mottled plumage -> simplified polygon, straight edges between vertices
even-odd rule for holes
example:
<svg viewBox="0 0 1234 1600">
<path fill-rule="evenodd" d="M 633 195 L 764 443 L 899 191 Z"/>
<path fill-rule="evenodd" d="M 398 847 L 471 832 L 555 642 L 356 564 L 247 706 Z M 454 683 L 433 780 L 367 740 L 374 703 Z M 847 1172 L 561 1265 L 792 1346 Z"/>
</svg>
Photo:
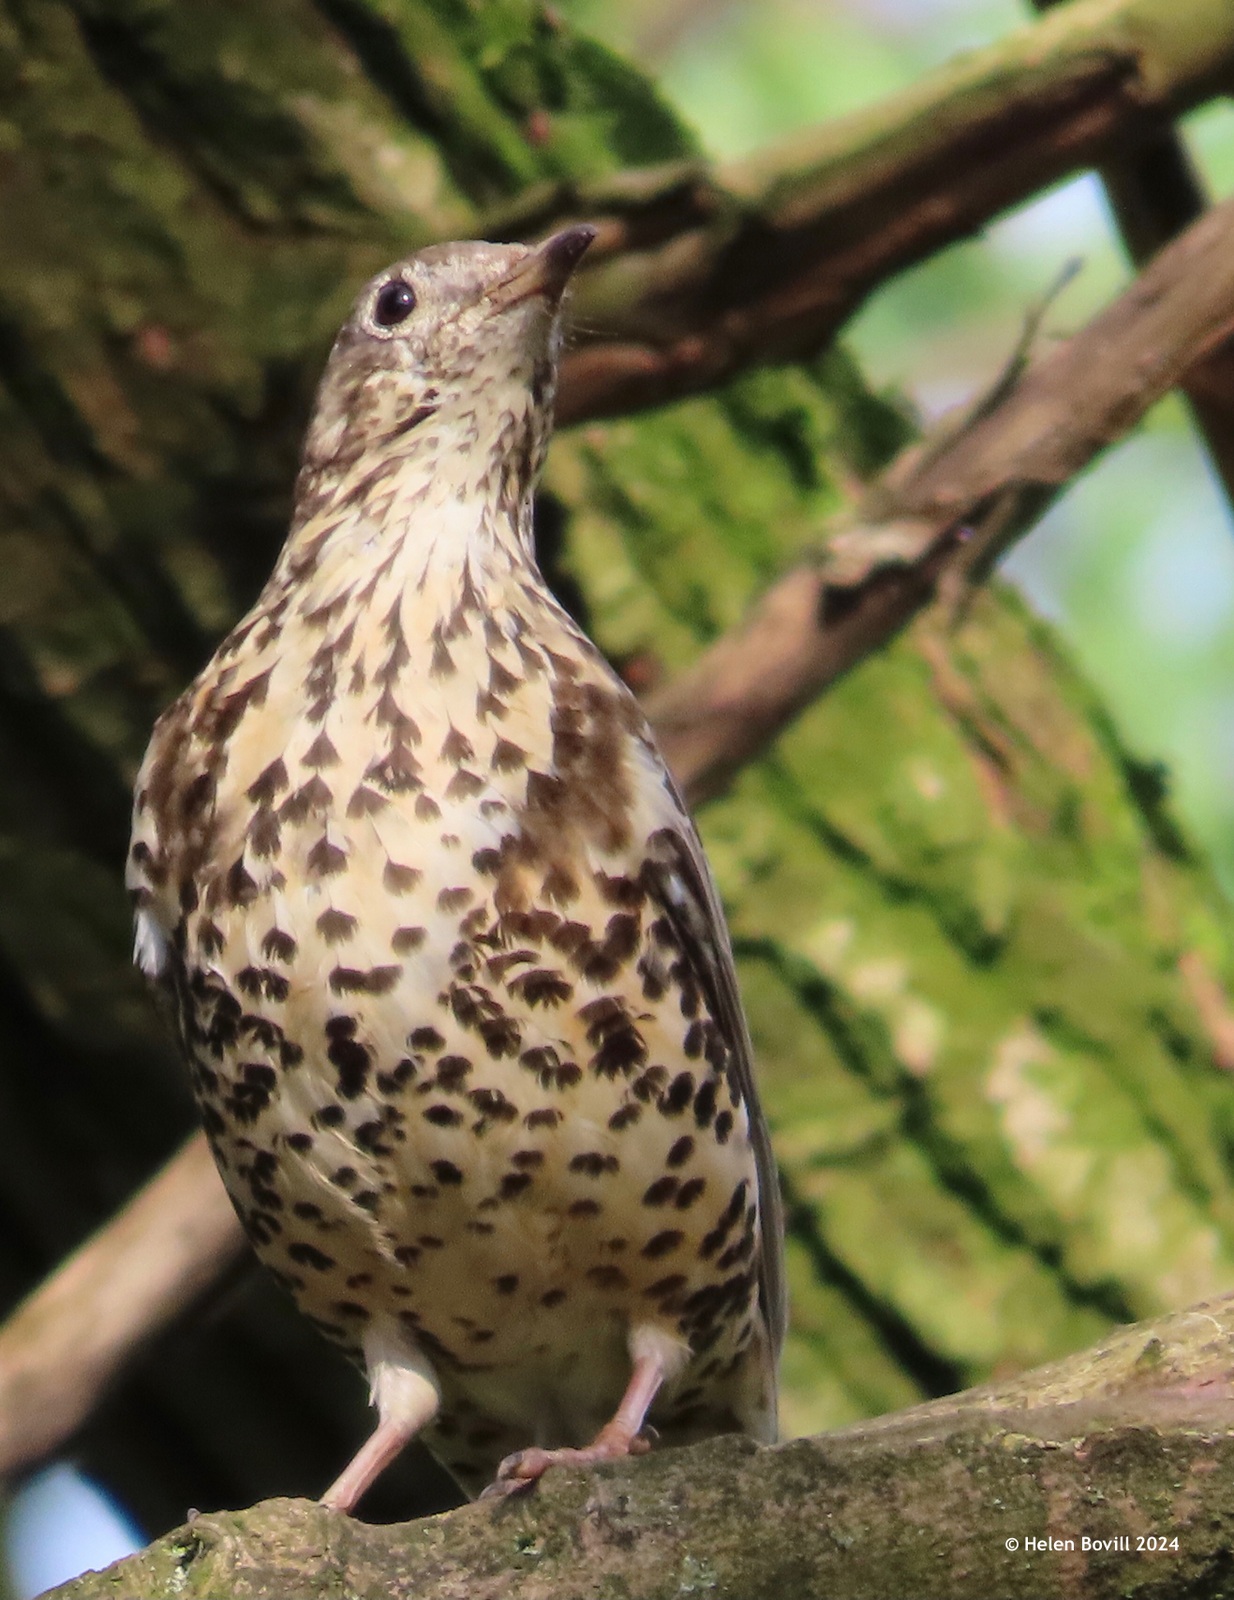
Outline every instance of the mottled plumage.
<svg viewBox="0 0 1234 1600">
<path fill-rule="evenodd" d="M 140 965 L 169 988 L 217 1163 L 255 1249 L 323 1332 L 367 1365 L 381 1424 L 327 1499 L 347 1507 L 416 1431 L 472 1493 L 516 1450 L 584 1445 L 604 1429 L 588 1460 L 638 1447 L 644 1411 L 666 1443 L 737 1429 L 773 1439 L 782 1312 L 779 1206 L 724 923 L 696 835 L 632 696 L 547 590 L 532 556 L 531 497 L 549 435 L 562 290 L 593 232 L 575 227 L 534 249 L 473 243 L 430 248 L 378 276 L 363 292 L 330 357 L 307 438 L 291 534 L 263 594 L 196 681 L 160 718 L 138 781 L 130 868 Z M 505 1484 L 534 1478 L 550 1458 L 532 1449 L 501 1467 Z"/>
</svg>

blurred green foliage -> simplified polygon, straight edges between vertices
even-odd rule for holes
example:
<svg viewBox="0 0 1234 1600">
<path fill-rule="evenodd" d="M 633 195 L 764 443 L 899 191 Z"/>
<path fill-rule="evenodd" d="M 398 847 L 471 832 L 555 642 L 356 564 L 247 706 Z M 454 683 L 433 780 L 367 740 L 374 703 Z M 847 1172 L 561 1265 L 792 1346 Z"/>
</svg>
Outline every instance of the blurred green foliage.
<svg viewBox="0 0 1234 1600">
<path fill-rule="evenodd" d="M 1085 476 L 1011 557 L 1006 567 L 1036 607 L 1058 623 L 1081 665 L 1111 707 L 1138 758 L 1163 762 L 1184 821 L 1213 857 L 1228 889 L 1234 887 L 1234 538 L 1230 510 L 1212 477 L 1180 401 L 1171 400 Z M 738 157 L 804 126 L 894 93 L 955 52 L 994 40 L 1028 18 L 1024 0 L 741 0 L 728 4 L 638 0 L 565 0 L 569 15 L 652 69 L 667 96 L 697 128 L 704 147 L 719 158 Z M 1046 295 L 1069 260 L 1080 259 L 1083 269 L 1049 308 L 1043 338 L 1066 334 L 1116 293 L 1129 274 L 1095 178 L 1082 178 L 1057 190 L 888 285 L 858 314 L 845 337 L 873 384 L 901 388 L 926 420 L 989 383 L 1016 341 L 1026 313 Z M 1234 105 L 1217 103 L 1187 119 L 1185 134 L 1213 195 L 1234 191 Z"/>
</svg>

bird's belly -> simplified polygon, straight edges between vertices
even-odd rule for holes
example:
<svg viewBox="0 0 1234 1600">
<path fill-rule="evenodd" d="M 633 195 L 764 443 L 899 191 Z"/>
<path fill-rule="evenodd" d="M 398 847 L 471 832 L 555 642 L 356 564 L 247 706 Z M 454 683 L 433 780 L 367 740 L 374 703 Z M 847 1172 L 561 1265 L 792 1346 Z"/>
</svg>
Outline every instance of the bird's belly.
<svg viewBox="0 0 1234 1600">
<path fill-rule="evenodd" d="M 183 1031 L 206 1124 L 230 1195 L 258 1253 L 326 1335 L 356 1356 L 373 1330 L 402 1337 L 431 1360 L 447 1398 L 440 1427 L 470 1416 L 472 1435 L 497 1429 L 486 1463 L 527 1442 L 580 1442 L 613 1411 L 629 1374 L 628 1333 L 645 1322 L 667 1329 L 695 1352 L 682 1383 L 712 1384 L 758 1334 L 759 1192 L 748 1112 L 726 1043 L 662 915 L 626 858 L 581 858 L 565 880 L 550 867 L 520 901 L 518 876 L 497 865 L 510 824 L 494 780 L 452 801 L 448 788 L 372 812 L 354 801 L 324 821 L 282 809 L 279 853 L 200 880 L 183 931 L 177 982 Z"/>
<path fill-rule="evenodd" d="M 454 1367 L 503 1366 L 528 1359 L 560 1370 L 591 1342 L 611 1336 L 621 1345 L 630 1326 L 644 1319 L 703 1332 L 720 1304 L 739 1314 L 753 1300 L 757 1205 L 752 1154 L 741 1128 L 720 1145 L 685 1108 L 666 1114 L 657 1102 L 590 1076 L 562 1090 L 508 1061 L 485 1061 L 448 1091 L 436 1075 L 408 1082 L 337 1123 L 315 1126 L 302 1109 L 308 1074 L 278 1079 L 261 1115 L 248 1123 L 207 1115 L 225 1180 L 257 1250 L 329 1336 L 355 1349 L 375 1317 L 403 1328 L 427 1353 Z M 237 1062 L 232 1075 L 213 1072 L 216 1094 L 230 1076 L 231 1093 L 244 1093 L 248 1062 Z M 637 1106 L 638 1119 L 613 1129 L 616 1108 Z"/>
</svg>

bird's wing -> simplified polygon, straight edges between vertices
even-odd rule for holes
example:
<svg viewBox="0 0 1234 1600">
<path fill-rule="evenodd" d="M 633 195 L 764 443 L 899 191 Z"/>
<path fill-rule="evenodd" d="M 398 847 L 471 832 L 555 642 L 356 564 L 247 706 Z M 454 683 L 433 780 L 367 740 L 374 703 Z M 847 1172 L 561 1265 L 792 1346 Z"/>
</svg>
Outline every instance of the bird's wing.
<svg viewBox="0 0 1234 1600">
<path fill-rule="evenodd" d="M 681 813 L 678 820 L 653 834 L 642 876 L 647 890 L 665 914 L 732 1055 L 741 1096 L 747 1110 L 758 1178 L 761 1244 L 760 1257 L 760 1298 L 774 1353 L 779 1356 L 787 1321 L 787 1297 L 783 1260 L 783 1215 L 775 1160 L 754 1077 L 752 1047 L 738 991 L 727 924 L 703 849 L 675 785 L 671 787 Z"/>
</svg>

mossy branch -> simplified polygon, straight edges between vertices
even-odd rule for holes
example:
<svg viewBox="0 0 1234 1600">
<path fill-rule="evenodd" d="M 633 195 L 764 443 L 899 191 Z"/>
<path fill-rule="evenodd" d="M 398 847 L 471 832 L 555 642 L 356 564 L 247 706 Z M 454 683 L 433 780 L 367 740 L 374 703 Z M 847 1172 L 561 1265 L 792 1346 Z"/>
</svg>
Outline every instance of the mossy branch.
<svg viewBox="0 0 1234 1600">
<path fill-rule="evenodd" d="M 568 216 L 596 222 L 601 232 L 578 282 L 578 338 L 566 355 L 560 421 L 627 412 L 713 386 L 742 368 L 816 352 L 876 286 L 1069 174 L 1106 161 L 1234 81 L 1234 10 L 1223 0 L 1073 0 L 980 51 L 963 56 L 871 108 L 828 122 L 744 163 L 712 171 L 701 163 L 684 163 L 587 185 L 544 188 L 490 223 L 489 232 L 527 237 Z"/>
<path fill-rule="evenodd" d="M 1023 1376 L 820 1437 L 766 1449 L 736 1437 L 614 1465 L 594 1474 L 554 1471 L 526 1498 L 468 1506 L 444 1516 L 396 1526 L 369 1527 L 305 1501 L 272 1500 L 242 1512 L 201 1516 L 127 1561 L 54 1590 L 47 1600 L 161 1600 L 168 1594 L 217 1600 L 496 1600 L 665 1599 L 700 1593 L 718 1600 L 772 1600 L 823 1593 L 833 1600 L 909 1595 L 921 1600 L 1046 1600 L 1083 1593 L 1088 1600 L 1169 1595 L 1176 1600 L 1217 1594 L 1234 1533 L 1234 1296 L 1118 1331 L 1095 1349 Z"/>
</svg>

